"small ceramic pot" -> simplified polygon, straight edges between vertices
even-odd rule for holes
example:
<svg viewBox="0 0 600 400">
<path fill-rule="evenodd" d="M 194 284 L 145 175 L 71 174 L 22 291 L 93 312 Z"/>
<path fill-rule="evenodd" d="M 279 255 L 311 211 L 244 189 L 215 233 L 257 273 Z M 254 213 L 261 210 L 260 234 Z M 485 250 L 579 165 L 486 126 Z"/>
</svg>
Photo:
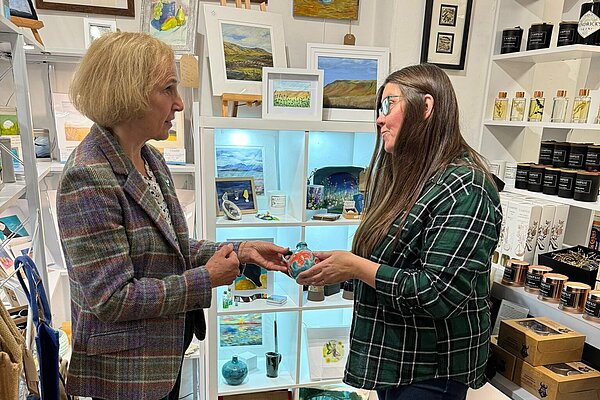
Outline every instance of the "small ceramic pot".
<svg viewBox="0 0 600 400">
<path fill-rule="evenodd" d="M 285 256 L 281 256 L 288 266 L 289 274 L 295 279 L 302 272 L 308 269 L 314 265 L 319 262 L 319 259 L 314 255 L 305 242 L 299 242 L 296 247 L 292 254 Z"/>
<path fill-rule="evenodd" d="M 225 363 L 222 368 L 222 374 L 227 384 L 232 385 L 241 385 L 248 374 L 248 369 L 245 361 L 239 360 L 237 356 L 233 356 L 231 361 Z"/>
</svg>

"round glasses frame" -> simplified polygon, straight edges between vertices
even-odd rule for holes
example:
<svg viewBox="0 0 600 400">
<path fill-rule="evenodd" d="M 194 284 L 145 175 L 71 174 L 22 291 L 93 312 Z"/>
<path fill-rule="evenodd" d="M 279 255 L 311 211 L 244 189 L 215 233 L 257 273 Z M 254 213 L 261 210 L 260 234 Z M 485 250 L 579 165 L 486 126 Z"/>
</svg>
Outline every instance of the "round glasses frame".
<svg viewBox="0 0 600 400">
<path fill-rule="evenodd" d="M 390 99 L 393 98 L 397 98 L 402 97 L 399 95 L 391 95 L 387 96 L 381 100 L 381 104 L 378 111 L 379 115 L 388 116 L 391 111 L 391 106 Z"/>
</svg>

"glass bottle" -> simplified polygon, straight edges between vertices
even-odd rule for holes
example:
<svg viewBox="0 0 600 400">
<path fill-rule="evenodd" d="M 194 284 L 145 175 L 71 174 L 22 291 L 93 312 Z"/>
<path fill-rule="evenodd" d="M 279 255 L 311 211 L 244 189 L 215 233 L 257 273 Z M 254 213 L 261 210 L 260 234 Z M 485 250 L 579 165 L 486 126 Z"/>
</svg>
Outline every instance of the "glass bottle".
<svg viewBox="0 0 600 400">
<path fill-rule="evenodd" d="M 223 291 L 222 303 L 222 307 L 223 309 L 227 309 L 229 306 L 229 301 L 227 291 Z"/>
<path fill-rule="evenodd" d="M 528 117 L 528 121 L 533 121 L 537 122 L 542 121 L 543 114 L 544 110 L 545 99 L 543 96 L 543 91 L 534 91 L 533 97 L 530 99 L 530 103 Z"/>
<path fill-rule="evenodd" d="M 586 123 L 588 117 L 591 100 L 589 96 L 589 89 L 585 88 L 579 89 L 579 95 L 574 99 L 572 115 L 572 123 Z"/>
<path fill-rule="evenodd" d="M 525 108 L 526 105 L 525 94 L 523 91 L 517 91 L 512 101 L 511 111 L 510 118 L 511 121 L 523 121 Z"/>
<path fill-rule="evenodd" d="M 495 99 L 493 113 L 493 120 L 506 120 L 508 105 L 507 92 L 503 91 L 500 91 L 497 98 Z"/>
<path fill-rule="evenodd" d="M 557 122 L 562 123 L 566 121 L 567 115 L 568 104 L 567 91 L 565 90 L 557 90 L 556 96 L 553 100 L 553 107 L 551 115 L 551 122 Z"/>
</svg>

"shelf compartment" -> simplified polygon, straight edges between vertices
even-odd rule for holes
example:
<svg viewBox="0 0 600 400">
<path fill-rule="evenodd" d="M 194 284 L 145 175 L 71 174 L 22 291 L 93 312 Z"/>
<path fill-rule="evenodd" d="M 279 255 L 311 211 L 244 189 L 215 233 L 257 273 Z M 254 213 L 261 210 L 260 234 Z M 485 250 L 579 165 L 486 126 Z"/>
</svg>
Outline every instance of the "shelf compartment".
<svg viewBox="0 0 600 400">
<path fill-rule="evenodd" d="M 497 62 L 510 62 L 533 63 L 543 63 L 570 60 L 574 60 L 594 58 L 600 58 L 600 49 L 598 46 L 586 45 L 570 45 L 568 46 L 564 46 L 545 49 L 533 50 L 504 54 L 497 54 L 492 57 L 492 61 Z"/>
<path fill-rule="evenodd" d="M 236 227 L 240 228 L 257 227 L 264 227 L 268 226 L 273 227 L 292 227 L 300 225 L 301 221 L 289 215 L 279 215 L 275 216 L 280 220 L 263 220 L 256 217 L 256 214 L 243 214 L 241 220 L 231 220 L 227 219 L 223 216 L 217 217 L 216 224 L 216 228 L 227 227 Z"/>
<path fill-rule="evenodd" d="M 303 292 L 302 299 L 302 310 L 317 310 L 332 309 L 349 308 L 353 308 L 354 301 L 342 298 L 343 290 L 341 288 L 340 292 L 330 296 L 325 297 L 324 301 L 307 301 L 308 292 Z"/>
<path fill-rule="evenodd" d="M 575 130 L 600 130 L 600 124 L 590 124 L 568 123 L 537 122 L 521 121 L 502 121 L 486 120 L 483 125 L 490 126 L 502 127 L 517 128 L 522 128 L 529 127 L 533 128 L 550 129 Z"/>
<path fill-rule="evenodd" d="M 573 314 L 557 309 L 559 305 L 538 300 L 537 295 L 526 292 L 522 287 L 510 287 L 494 281 L 492 288 L 491 293 L 496 298 L 508 300 L 528 308 L 531 315 L 536 316 L 545 316 L 578 332 L 586 336 L 586 343 L 596 348 L 600 348 L 600 323 L 594 323 L 583 318 L 581 314 Z M 502 275 L 497 273 L 495 278 L 500 279 Z"/>
<path fill-rule="evenodd" d="M 595 202 L 587 202 L 577 201 L 572 199 L 559 197 L 558 196 L 548 195 L 542 193 L 529 191 L 527 190 L 513 188 L 515 187 L 506 186 L 504 190 L 508 192 L 519 194 L 523 196 L 538 198 L 543 200 L 550 201 L 589 210 L 600 211 L 600 200 Z"/>
<path fill-rule="evenodd" d="M 249 371 L 248 376 L 243 384 L 235 386 L 228 385 L 224 380 L 221 374 L 221 369 L 227 360 L 223 360 L 219 362 L 219 382 L 218 395 L 221 396 L 248 393 L 254 393 L 264 391 L 269 391 L 281 389 L 288 389 L 295 386 L 295 380 L 289 372 L 280 368 L 277 378 L 270 378 L 266 376 L 265 357 L 257 357 L 257 369 Z"/>
</svg>

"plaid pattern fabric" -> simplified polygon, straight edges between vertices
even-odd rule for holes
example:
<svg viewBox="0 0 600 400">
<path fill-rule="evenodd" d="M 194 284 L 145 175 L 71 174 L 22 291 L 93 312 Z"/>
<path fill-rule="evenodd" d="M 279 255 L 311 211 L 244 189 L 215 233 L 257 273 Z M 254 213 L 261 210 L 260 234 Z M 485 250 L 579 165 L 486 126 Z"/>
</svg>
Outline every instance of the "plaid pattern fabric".
<svg viewBox="0 0 600 400">
<path fill-rule="evenodd" d="M 95 125 L 88 135 L 74 151 L 65 166 L 61 180 L 57 202 L 59 228 L 70 280 L 73 335 L 73 349 L 66 388 L 70 394 L 108 399 L 159 399 L 169 392 L 178 374 L 183 354 L 184 325 L 186 312 L 192 312 L 196 334 L 203 337 L 205 324 L 201 308 L 210 307 L 211 287 L 208 273 L 203 266 L 217 249 L 218 243 L 192 240 L 189 235 L 184 213 L 177 199 L 170 171 L 159 152 L 146 144 L 141 152 L 153 171 L 169 209 L 175 236 L 170 232 L 170 228 L 149 188 L 111 133 Z"/>
<path fill-rule="evenodd" d="M 451 165 L 443 172 L 428 182 L 404 225 L 396 249 L 393 240 L 398 228 L 399 219 L 391 226 L 387 236 L 371 255 L 371 260 L 380 264 L 376 277 L 376 290 L 360 281 L 355 282 L 355 311 L 352 324 L 350 349 L 344 381 L 352 386 L 370 389 L 384 389 L 432 378 L 450 378 L 476 388 L 484 384 L 484 370 L 488 357 L 490 328 L 489 293 L 490 257 L 497 243 L 502 216 L 498 193 L 485 179 L 484 174 L 470 166 L 470 160 L 464 158 Z"/>
</svg>

